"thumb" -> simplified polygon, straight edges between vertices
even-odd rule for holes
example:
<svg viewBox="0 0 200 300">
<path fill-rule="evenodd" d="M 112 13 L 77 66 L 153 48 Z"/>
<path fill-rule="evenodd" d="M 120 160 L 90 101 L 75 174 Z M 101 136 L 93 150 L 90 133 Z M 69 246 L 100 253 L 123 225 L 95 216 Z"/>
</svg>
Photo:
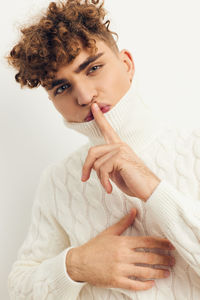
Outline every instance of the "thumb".
<svg viewBox="0 0 200 300">
<path fill-rule="evenodd" d="M 136 208 L 132 208 L 130 212 L 126 215 L 118 222 L 115 224 L 111 226 L 102 232 L 104 234 L 119 235 L 123 233 L 133 222 L 134 221 L 137 214 L 137 212 Z"/>
</svg>

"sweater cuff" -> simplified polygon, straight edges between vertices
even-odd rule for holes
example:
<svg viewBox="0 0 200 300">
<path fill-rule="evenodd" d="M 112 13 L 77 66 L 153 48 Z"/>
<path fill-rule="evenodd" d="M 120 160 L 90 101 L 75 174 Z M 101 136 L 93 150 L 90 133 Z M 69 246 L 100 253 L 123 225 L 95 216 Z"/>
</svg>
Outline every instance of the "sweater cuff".
<svg viewBox="0 0 200 300">
<path fill-rule="evenodd" d="M 169 183 L 165 180 L 162 180 L 146 202 L 146 209 L 150 212 L 151 216 L 156 223 L 160 225 L 160 227 L 168 230 L 179 224 L 180 219 L 180 215 L 182 215 L 182 209 L 187 210 L 190 215 L 192 208 L 189 204 L 188 198 L 184 194 L 180 192 Z"/>
<path fill-rule="evenodd" d="M 87 284 L 87 282 L 77 282 L 72 280 L 68 274 L 66 268 L 66 256 L 69 250 L 74 247 L 69 247 L 59 254 L 56 258 L 56 260 L 54 266 L 54 274 L 55 278 L 54 285 L 57 291 L 57 295 L 58 299 L 69 299 L 77 299 L 79 293 L 83 286 Z"/>
<path fill-rule="evenodd" d="M 79 284 L 82 286 L 86 284 L 88 282 L 79 282 L 72 280 L 68 273 L 66 263 L 66 258 L 69 250 L 75 247 L 72 246 L 68 248 L 67 248 L 65 252 L 64 261 L 64 268 L 66 275 L 67 279 L 74 285 Z"/>
</svg>

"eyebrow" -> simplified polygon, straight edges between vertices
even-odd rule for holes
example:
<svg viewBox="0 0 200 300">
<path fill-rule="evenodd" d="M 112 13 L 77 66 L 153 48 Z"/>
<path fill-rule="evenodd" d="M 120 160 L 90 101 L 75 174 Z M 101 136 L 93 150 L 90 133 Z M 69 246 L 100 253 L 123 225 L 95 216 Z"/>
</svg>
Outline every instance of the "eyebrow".
<svg viewBox="0 0 200 300">
<path fill-rule="evenodd" d="M 105 53 L 103 52 L 102 52 L 98 54 L 97 55 L 88 57 L 84 62 L 80 64 L 76 70 L 74 72 L 78 74 L 79 73 L 85 69 L 85 68 L 93 62 L 95 61 Z M 52 81 L 51 88 L 49 89 L 53 89 L 55 86 L 68 82 L 68 80 L 64 78 L 60 78 L 62 79 L 57 79 Z"/>
<path fill-rule="evenodd" d="M 79 73 L 83 70 L 90 64 L 96 60 L 104 54 L 102 51 L 101 53 L 97 54 L 98 55 L 88 57 L 75 71 L 75 73 Z"/>
</svg>

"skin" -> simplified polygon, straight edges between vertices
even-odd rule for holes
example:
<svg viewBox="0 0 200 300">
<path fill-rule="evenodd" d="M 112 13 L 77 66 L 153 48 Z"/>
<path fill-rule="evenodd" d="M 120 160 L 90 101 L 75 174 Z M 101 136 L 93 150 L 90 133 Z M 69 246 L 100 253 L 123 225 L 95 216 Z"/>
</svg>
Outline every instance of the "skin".
<svg viewBox="0 0 200 300">
<path fill-rule="evenodd" d="M 86 49 L 82 48 L 82 50 L 72 63 L 61 67 L 56 74 L 55 79 L 66 79 L 69 83 L 68 85 L 64 84 L 59 85 L 51 90 L 47 91 L 50 99 L 57 110 L 68 122 L 84 122 L 85 118 L 91 110 L 91 104 L 95 102 L 99 104 L 106 104 L 111 105 L 111 110 L 129 89 L 131 84 L 132 78 L 134 74 L 134 63 L 131 55 L 129 51 L 125 49 L 118 53 L 113 52 L 105 42 L 98 40 L 96 44 L 98 50 L 97 54 L 105 53 L 79 73 L 74 72 L 80 64 L 84 62 L 90 55 Z M 55 95 L 56 91 L 60 94 Z"/>
<path fill-rule="evenodd" d="M 112 193 L 111 180 L 127 195 L 136 197 L 146 202 L 160 182 L 159 178 L 153 173 L 127 144 L 122 141 L 106 119 L 99 107 L 104 104 L 110 106 L 111 110 L 130 88 L 135 69 L 131 53 L 127 50 L 116 53 L 102 41 L 97 40 L 98 53 L 105 53 L 79 73 L 74 71 L 91 56 L 84 48 L 73 62 L 65 66 L 60 67 L 55 77 L 56 81 L 63 79 L 68 83 L 61 84 L 48 91 L 49 97 L 60 114 L 69 122 L 84 122 L 87 115 L 91 112 L 104 137 L 105 144 L 96 146 L 90 148 L 82 170 L 82 182 L 89 180 L 91 171 L 95 170 L 102 185 L 107 193 Z M 161 267 L 152 268 L 152 265 L 158 265 L 170 268 L 175 262 L 171 255 L 166 255 L 162 250 L 175 250 L 168 240 L 154 237 L 128 237 L 120 235 L 134 222 L 137 211 L 133 208 L 130 214 L 126 216 L 117 223 L 110 227 L 82 246 L 70 249 L 66 258 L 66 265 L 69 276 L 76 281 L 85 281 L 96 286 L 115 287 L 133 290 L 143 290 L 151 288 L 154 283 L 153 279 L 169 277 L 169 270 L 161 270 Z M 137 248 L 160 249 L 159 253 L 137 253 Z M 130 279 L 131 275 L 148 281 L 144 282 Z M 139 263 L 148 265 L 146 267 L 135 265 Z"/>
<path fill-rule="evenodd" d="M 136 209 L 132 209 L 130 213 L 124 217 L 118 222 L 104 231 L 88 242 L 77 248 L 70 249 L 66 258 L 66 265 L 69 276 L 74 280 L 80 282 L 87 282 L 95 286 L 122 288 L 135 291 L 151 289 L 154 285 L 154 279 L 164 278 L 168 277 L 170 273 L 167 269 L 161 269 L 162 267 L 169 268 L 174 265 L 175 262 L 172 256 L 164 254 L 137 252 L 137 248 L 159 249 L 161 253 L 165 251 L 169 251 L 174 249 L 168 240 L 148 236 L 148 237 L 119 236 L 133 223 L 136 216 Z M 130 277 L 134 276 L 145 281 L 137 280 Z M 137 265 L 138 263 L 146 264 L 146 267 Z M 153 265 L 160 265 L 160 268 L 153 268 Z"/>
<path fill-rule="evenodd" d="M 106 144 L 93 147 L 90 148 L 83 167 L 82 174 L 82 181 L 86 181 L 89 179 L 92 168 L 96 171 L 100 181 L 107 193 L 112 193 L 112 186 L 109 180 L 110 179 L 125 193 L 130 196 L 136 197 L 146 202 L 160 182 L 160 179 L 151 171 L 128 145 L 122 141 L 106 119 L 104 115 L 96 104 L 92 104 L 92 112 L 96 122 L 100 129 L 105 140 Z"/>
</svg>

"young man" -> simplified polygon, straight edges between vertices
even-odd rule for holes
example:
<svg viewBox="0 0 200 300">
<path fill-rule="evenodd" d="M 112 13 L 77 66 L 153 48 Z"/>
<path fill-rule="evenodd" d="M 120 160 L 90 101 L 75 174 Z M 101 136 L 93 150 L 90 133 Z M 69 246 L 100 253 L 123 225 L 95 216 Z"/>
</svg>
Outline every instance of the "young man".
<svg viewBox="0 0 200 300">
<path fill-rule="evenodd" d="M 51 3 L 46 13 L 37 23 L 22 30 L 22 38 L 10 53 L 8 60 L 18 71 L 16 79 L 22 86 L 35 87 L 42 85 L 46 90 L 52 103 L 63 117 L 65 125 L 89 137 L 89 143 L 58 164 L 48 167 L 42 175 L 33 208 L 31 225 L 27 237 L 22 246 L 9 277 L 9 290 L 11 299 L 68 299 L 72 300 L 93 299 L 153 299 L 199 299 L 200 295 L 200 208 L 199 201 L 200 163 L 200 129 L 187 133 L 173 129 L 147 109 L 138 96 L 134 77 L 135 69 L 132 57 L 128 50 L 119 51 L 109 29 L 109 21 L 104 23 L 105 11 L 98 1 L 84 1 L 73 0 L 57 4 Z"/>
</svg>

